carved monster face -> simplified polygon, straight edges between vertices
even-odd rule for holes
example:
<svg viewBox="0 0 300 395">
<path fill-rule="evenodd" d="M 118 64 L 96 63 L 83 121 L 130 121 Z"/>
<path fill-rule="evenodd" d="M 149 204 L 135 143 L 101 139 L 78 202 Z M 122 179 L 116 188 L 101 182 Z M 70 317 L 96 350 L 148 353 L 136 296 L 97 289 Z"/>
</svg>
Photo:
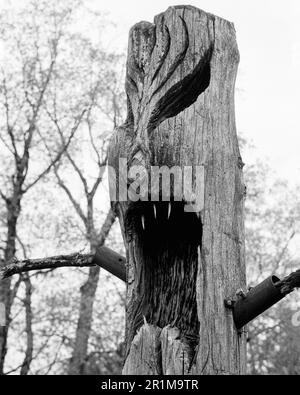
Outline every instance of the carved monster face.
<svg viewBox="0 0 300 395">
<path fill-rule="evenodd" d="M 174 185 L 175 179 L 171 180 L 170 193 L 170 199 L 162 197 L 162 187 L 158 188 L 160 193 L 159 200 L 174 200 L 192 204 L 191 197 L 197 193 L 195 167 L 200 164 L 194 151 L 193 131 L 189 131 L 189 123 L 179 114 L 190 107 L 206 89 L 209 85 L 211 73 L 210 64 L 213 48 L 212 28 L 208 29 L 202 22 L 195 23 L 195 13 L 193 8 L 177 6 L 169 8 L 166 12 L 157 16 L 153 24 L 146 22 L 142 22 L 134 26 L 130 31 L 126 80 L 126 87 L 128 110 L 126 124 L 117 129 L 110 145 L 109 163 L 116 171 L 117 191 L 120 184 L 129 186 L 136 179 L 130 175 L 130 168 L 140 167 L 139 178 L 147 177 L 148 189 L 144 200 L 158 200 L 153 195 L 151 180 L 151 167 L 158 167 L 167 166 L 170 170 L 175 166 L 180 168 L 182 177 L 179 194 L 183 199 L 174 196 L 178 185 Z M 185 172 L 184 167 L 192 166 L 192 181 L 189 188 L 185 188 L 184 181 Z M 124 175 L 124 166 L 119 164 L 119 159 L 126 159 L 127 174 Z M 166 205 L 167 213 L 170 209 L 170 205 Z M 191 123 L 190 127 L 195 130 L 195 126 Z M 207 24 L 213 24 L 211 19 Z"/>
<path fill-rule="evenodd" d="M 154 23 L 142 22 L 134 26 L 130 32 L 127 67 L 126 86 L 128 113 L 126 123 L 115 131 L 109 150 L 109 164 L 115 171 L 115 179 L 117 187 L 121 184 L 129 185 L 134 179 L 124 177 L 124 166 L 119 165 L 120 158 L 126 158 L 128 169 L 135 165 L 141 168 L 140 179 L 150 177 L 152 166 L 180 167 L 183 175 L 185 166 L 191 166 L 193 170 L 193 181 L 191 185 L 194 195 L 198 193 L 195 184 L 195 168 L 206 160 L 200 146 L 206 137 L 205 124 L 211 122 L 208 100 L 212 97 L 205 94 L 211 83 L 211 59 L 215 51 L 214 17 L 199 10 L 188 7 L 172 7 L 155 18 Z M 127 271 L 129 307 L 127 317 L 131 327 L 127 329 L 127 336 L 133 337 L 138 327 L 142 325 L 144 316 L 147 321 L 162 327 L 169 325 L 177 327 L 186 338 L 190 336 L 194 339 L 198 337 L 198 327 L 196 293 L 196 279 L 202 236 L 202 225 L 200 211 L 185 212 L 186 203 L 191 203 L 183 190 L 181 200 L 175 198 L 175 185 L 172 183 L 169 202 L 162 197 L 161 185 L 159 189 L 159 201 L 154 202 L 149 191 L 142 201 L 120 201 L 119 196 L 114 204 L 117 209 L 127 249 L 128 261 Z"/>
<path fill-rule="evenodd" d="M 201 41 L 201 47 L 195 49 L 195 38 L 188 30 L 188 17 L 178 12 L 174 16 L 174 8 L 155 18 L 155 25 L 144 22 L 135 26 L 131 29 L 127 68 L 126 89 L 128 101 L 128 123 L 132 129 L 134 140 L 130 159 L 134 160 L 139 151 L 143 154 L 146 164 L 155 162 L 155 158 L 152 145 L 156 146 L 153 137 L 153 131 L 165 120 L 175 116 L 196 101 L 197 97 L 209 86 L 210 74 L 210 67 L 209 63 L 212 50 L 210 46 L 208 37 L 198 37 Z"/>
<path fill-rule="evenodd" d="M 210 80 L 210 60 L 212 52 L 212 41 L 209 35 L 209 30 L 204 27 L 199 26 L 199 30 L 189 31 L 188 26 L 192 21 L 188 20 L 193 16 L 179 7 L 172 7 L 166 13 L 158 15 L 155 19 L 155 25 L 144 21 L 132 27 L 130 34 L 127 65 L 126 86 L 128 113 L 126 127 L 129 140 L 124 153 L 129 160 L 130 164 L 135 161 L 144 163 L 165 165 L 166 159 L 162 156 L 161 147 L 157 146 L 155 132 L 161 123 L 167 119 L 175 116 L 195 102 L 200 94 L 208 87 Z M 176 157 L 170 164 L 179 165 L 180 158 Z M 175 156 L 170 152 L 170 156 Z"/>
</svg>

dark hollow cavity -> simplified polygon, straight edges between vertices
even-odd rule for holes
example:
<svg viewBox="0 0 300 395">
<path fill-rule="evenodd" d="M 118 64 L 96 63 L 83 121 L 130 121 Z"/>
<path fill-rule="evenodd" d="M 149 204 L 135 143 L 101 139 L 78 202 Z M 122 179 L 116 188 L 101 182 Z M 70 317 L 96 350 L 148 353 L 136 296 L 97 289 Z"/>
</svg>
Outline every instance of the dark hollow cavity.
<svg viewBox="0 0 300 395">
<path fill-rule="evenodd" d="M 141 202 L 131 203 L 128 209 L 125 222 L 127 233 L 135 246 L 136 270 L 139 287 L 137 291 L 139 303 L 134 318 L 134 332 L 143 324 L 145 316 L 147 322 L 162 328 L 169 325 L 180 330 L 180 338 L 188 343 L 193 351 L 198 342 L 199 330 L 199 324 L 197 312 L 196 291 L 196 285 L 198 261 L 198 248 L 201 248 L 202 230 L 201 218 L 195 213 L 184 212 L 184 202 L 163 202 Z M 169 209 L 171 208 L 170 214 L 168 219 Z"/>
</svg>

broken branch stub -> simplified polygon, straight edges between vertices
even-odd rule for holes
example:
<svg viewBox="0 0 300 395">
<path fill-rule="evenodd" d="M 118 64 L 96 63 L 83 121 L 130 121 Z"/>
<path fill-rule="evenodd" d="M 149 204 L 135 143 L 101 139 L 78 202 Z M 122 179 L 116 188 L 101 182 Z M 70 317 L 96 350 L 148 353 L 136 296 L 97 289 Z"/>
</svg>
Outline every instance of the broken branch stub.
<svg viewBox="0 0 300 395">
<path fill-rule="evenodd" d="M 234 100 L 234 87 L 239 57 L 233 24 L 191 6 L 171 7 L 154 19 L 154 24 L 142 21 L 130 30 L 126 80 L 128 114 L 126 123 L 115 130 L 109 149 L 110 181 L 112 204 L 118 215 L 127 252 L 126 270 L 127 274 L 126 337 L 127 352 L 124 373 L 135 374 L 137 365 L 139 373 L 150 374 L 236 374 L 245 372 L 245 335 L 239 336 L 230 315 L 223 304 L 224 297 L 240 287 L 245 287 L 244 239 L 243 208 L 244 190 L 241 161 L 235 127 Z M 134 187 L 136 193 L 124 199 L 124 185 L 130 191 Z M 163 170 L 169 169 L 169 182 Z M 155 337 L 155 345 L 146 344 Z M 138 166 L 139 172 L 132 171 L 133 166 Z M 169 197 L 164 189 L 169 189 Z"/>
</svg>

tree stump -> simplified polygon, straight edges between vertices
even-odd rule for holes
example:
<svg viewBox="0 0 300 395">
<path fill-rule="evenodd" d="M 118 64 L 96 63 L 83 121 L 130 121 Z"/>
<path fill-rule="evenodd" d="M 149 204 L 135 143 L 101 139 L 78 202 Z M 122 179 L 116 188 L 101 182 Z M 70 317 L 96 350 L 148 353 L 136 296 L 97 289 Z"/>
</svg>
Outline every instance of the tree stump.
<svg viewBox="0 0 300 395">
<path fill-rule="evenodd" d="M 123 374 L 179 374 L 245 374 L 246 357 L 245 334 L 238 332 L 234 325 L 231 311 L 224 306 L 224 300 L 246 286 L 244 248 L 244 187 L 242 175 L 243 164 L 239 150 L 235 123 L 234 92 L 239 56 L 233 24 L 191 6 L 176 6 L 155 17 L 154 23 L 140 22 L 130 30 L 126 82 L 128 116 L 125 124 L 115 130 L 109 147 L 110 186 L 117 184 L 117 193 L 112 192 L 112 204 L 119 218 L 127 253 L 126 357 Z M 191 193 L 184 192 L 182 200 L 175 199 L 175 174 L 171 184 L 170 202 L 162 198 L 161 184 L 159 188 L 159 201 L 151 201 L 150 193 L 140 194 L 140 201 L 126 200 L 121 185 L 131 185 L 134 178 L 129 170 L 134 166 L 140 167 L 139 182 L 151 175 L 153 166 L 182 169 L 192 169 Z M 199 168 L 204 169 L 204 184 L 198 189 L 196 172 Z M 204 205 L 192 205 L 204 199 Z M 190 205 L 194 210 L 185 210 Z"/>
</svg>

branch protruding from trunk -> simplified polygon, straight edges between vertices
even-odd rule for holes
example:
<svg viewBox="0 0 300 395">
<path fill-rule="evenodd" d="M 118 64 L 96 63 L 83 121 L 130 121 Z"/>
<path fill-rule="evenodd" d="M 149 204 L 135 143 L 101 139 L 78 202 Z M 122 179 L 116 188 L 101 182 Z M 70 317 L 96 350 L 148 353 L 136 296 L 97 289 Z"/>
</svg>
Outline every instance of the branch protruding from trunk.
<svg viewBox="0 0 300 395">
<path fill-rule="evenodd" d="M 11 277 L 11 276 L 32 271 L 45 270 L 53 270 L 57 268 L 68 267 L 90 267 L 98 265 L 124 282 L 126 281 L 125 264 L 126 259 L 121 255 L 104 246 L 99 248 L 95 254 L 86 254 L 76 253 L 68 255 L 62 255 L 38 259 L 15 260 L 0 269 L 0 280 Z"/>
</svg>

